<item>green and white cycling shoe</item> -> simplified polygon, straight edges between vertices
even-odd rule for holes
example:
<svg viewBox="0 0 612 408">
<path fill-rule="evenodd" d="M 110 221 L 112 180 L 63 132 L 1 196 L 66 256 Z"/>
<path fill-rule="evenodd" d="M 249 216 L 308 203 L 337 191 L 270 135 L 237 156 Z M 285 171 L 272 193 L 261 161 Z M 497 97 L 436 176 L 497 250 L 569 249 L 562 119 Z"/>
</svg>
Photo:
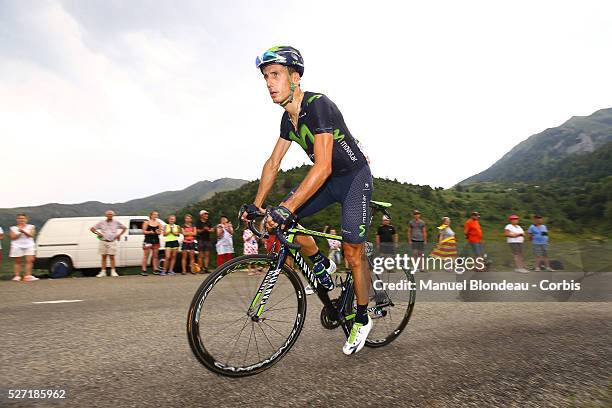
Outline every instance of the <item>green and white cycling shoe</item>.
<svg viewBox="0 0 612 408">
<path fill-rule="evenodd" d="M 360 323 L 354 323 L 349 337 L 344 346 L 343 345 L 343 350 L 344 354 L 349 355 L 354 354 L 360 351 L 364 346 L 369 333 L 372 327 L 372 320 L 368 315 L 368 323 L 364 325 Z"/>
</svg>

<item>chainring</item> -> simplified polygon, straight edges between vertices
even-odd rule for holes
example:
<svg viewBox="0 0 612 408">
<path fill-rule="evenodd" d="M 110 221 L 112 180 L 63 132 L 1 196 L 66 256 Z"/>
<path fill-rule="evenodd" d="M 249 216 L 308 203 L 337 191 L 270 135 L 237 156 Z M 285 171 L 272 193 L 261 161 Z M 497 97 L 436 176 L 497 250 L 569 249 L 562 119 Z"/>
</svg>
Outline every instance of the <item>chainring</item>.
<svg viewBox="0 0 612 408">
<path fill-rule="evenodd" d="M 340 326 L 341 322 L 336 319 L 335 315 L 336 311 L 335 308 L 338 300 L 332 300 L 332 304 L 334 305 L 334 310 L 328 306 L 324 306 L 321 311 L 320 318 L 321 323 L 324 328 L 330 330 L 336 329 Z"/>
</svg>

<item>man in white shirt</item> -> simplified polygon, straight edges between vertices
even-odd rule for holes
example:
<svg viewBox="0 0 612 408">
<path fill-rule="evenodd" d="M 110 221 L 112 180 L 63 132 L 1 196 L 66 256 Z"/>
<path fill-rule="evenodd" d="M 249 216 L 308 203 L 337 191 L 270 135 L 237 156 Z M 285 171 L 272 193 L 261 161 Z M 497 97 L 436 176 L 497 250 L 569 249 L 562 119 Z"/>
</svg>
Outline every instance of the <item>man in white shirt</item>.
<svg viewBox="0 0 612 408">
<path fill-rule="evenodd" d="M 521 226 L 518 225 L 519 217 L 513 214 L 509 218 L 510 223 L 505 226 L 504 234 L 507 238 L 507 242 L 509 245 L 513 255 L 516 267 L 514 272 L 523 273 L 528 273 L 529 271 L 524 267 L 523 254 L 522 250 L 524 239 L 524 232 Z"/>
</svg>

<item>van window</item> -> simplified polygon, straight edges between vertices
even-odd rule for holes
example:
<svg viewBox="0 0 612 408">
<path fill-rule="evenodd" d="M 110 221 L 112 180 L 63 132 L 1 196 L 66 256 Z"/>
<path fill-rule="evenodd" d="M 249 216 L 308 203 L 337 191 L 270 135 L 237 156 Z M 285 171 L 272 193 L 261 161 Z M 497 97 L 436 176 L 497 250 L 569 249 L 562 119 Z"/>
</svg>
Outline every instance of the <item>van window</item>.
<svg viewBox="0 0 612 408">
<path fill-rule="evenodd" d="M 129 225 L 129 235 L 143 235 L 142 227 L 145 221 L 144 219 L 131 219 Z"/>
</svg>

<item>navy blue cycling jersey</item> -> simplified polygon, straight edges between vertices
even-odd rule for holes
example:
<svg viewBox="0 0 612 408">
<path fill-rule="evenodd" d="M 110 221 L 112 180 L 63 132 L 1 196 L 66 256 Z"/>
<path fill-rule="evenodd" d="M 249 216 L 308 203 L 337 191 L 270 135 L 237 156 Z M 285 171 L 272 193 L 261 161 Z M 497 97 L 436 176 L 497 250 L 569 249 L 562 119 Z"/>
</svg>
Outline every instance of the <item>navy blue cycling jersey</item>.
<svg viewBox="0 0 612 408">
<path fill-rule="evenodd" d="M 351 135 L 337 106 L 326 96 L 319 93 L 305 92 L 301 104 L 297 127 L 297 132 L 290 120 L 288 112 L 284 113 L 281 122 L 281 132 L 280 137 L 284 139 L 297 142 L 304 150 L 314 164 L 314 139 L 316 134 L 327 133 L 333 134 L 332 175 L 342 175 L 351 173 L 360 169 L 367 164 L 367 160 L 357 140 Z"/>
</svg>

